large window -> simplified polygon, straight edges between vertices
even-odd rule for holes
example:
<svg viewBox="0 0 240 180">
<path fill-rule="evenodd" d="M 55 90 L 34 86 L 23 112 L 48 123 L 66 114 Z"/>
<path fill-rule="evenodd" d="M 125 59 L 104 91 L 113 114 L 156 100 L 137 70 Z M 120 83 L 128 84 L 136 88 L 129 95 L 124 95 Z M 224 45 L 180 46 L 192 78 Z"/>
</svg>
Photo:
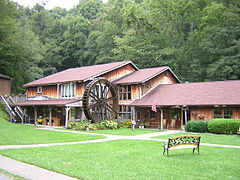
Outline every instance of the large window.
<svg viewBox="0 0 240 180">
<path fill-rule="evenodd" d="M 131 100 L 131 86 L 129 85 L 119 85 L 118 88 L 118 92 L 119 100 Z"/>
<path fill-rule="evenodd" d="M 225 119 L 229 118 L 232 119 L 233 117 L 233 113 L 232 109 L 215 109 L 214 112 L 214 118 L 227 118 Z"/>
<path fill-rule="evenodd" d="M 230 109 L 225 109 L 224 112 L 224 118 L 232 119 L 233 117 L 233 111 Z"/>
<path fill-rule="evenodd" d="M 119 119 L 123 120 L 127 120 L 131 119 L 131 107 L 129 106 L 123 105 L 119 105 Z"/>
<path fill-rule="evenodd" d="M 76 84 L 72 83 L 68 84 L 64 84 L 60 85 L 60 94 L 62 95 L 59 95 L 63 98 L 75 97 L 76 95 Z"/>
<path fill-rule="evenodd" d="M 222 118 L 222 110 L 220 109 L 215 109 L 214 112 L 214 118 Z"/>
</svg>

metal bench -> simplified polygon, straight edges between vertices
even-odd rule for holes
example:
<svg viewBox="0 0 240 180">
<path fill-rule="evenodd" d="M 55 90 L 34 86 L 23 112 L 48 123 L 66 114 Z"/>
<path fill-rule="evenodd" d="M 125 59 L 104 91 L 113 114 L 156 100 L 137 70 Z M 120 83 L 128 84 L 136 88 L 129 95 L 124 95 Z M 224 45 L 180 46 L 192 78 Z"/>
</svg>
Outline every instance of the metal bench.
<svg viewBox="0 0 240 180">
<path fill-rule="evenodd" d="M 167 151 L 167 155 L 169 155 L 168 150 L 171 149 L 180 149 L 189 148 L 193 148 L 193 154 L 195 150 L 197 150 L 199 155 L 199 150 L 200 140 L 201 136 L 185 135 L 187 136 L 180 136 L 172 138 L 169 138 L 168 141 L 164 142 L 164 147 L 163 145 L 164 150 L 163 151 L 163 156 L 165 153 L 165 151 Z"/>
</svg>

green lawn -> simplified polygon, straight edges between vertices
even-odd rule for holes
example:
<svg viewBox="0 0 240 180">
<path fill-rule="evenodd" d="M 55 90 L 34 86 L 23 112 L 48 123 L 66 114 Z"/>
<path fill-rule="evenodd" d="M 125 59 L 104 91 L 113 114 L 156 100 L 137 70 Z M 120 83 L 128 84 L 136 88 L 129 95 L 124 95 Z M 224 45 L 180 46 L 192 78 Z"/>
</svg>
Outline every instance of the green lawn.
<svg viewBox="0 0 240 180">
<path fill-rule="evenodd" d="M 164 130 L 160 130 L 146 129 L 135 129 L 133 132 L 131 128 L 119 128 L 121 129 L 105 130 L 89 131 L 79 131 L 82 132 L 90 133 L 103 134 L 119 135 L 124 136 L 133 136 L 137 135 L 153 133 L 161 132 Z M 66 129 L 61 129 L 64 130 Z M 74 130 L 77 131 L 79 130 Z M 69 130 L 68 128 L 67 130 Z"/>
<path fill-rule="evenodd" d="M 162 142 L 133 140 L 119 140 L 117 141 L 113 141 L 101 143 L 72 145 L 40 148 L 16 149 L 1 150 L 0 154 L 31 164 L 74 177 L 82 179 L 138 179 L 223 179 L 240 179 L 240 168 L 239 164 L 240 160 L 240 153 L 239 149 L 224 148 L 200 146 L 200 156 L 197 153 L 193 154 L 191 149 L 172 150 L 169 157 L 161 155 L 163 151 Z"/>
<path fill-rule="evenodd" d="M 202 133 L 193 133 L 188 132 L 184 133 L 180 133 L 169 135 L 165 135 L 154 137 L 151 138 L 158 139 L 166 139 L 178 136 L 185 135 L 197 135 L 201 136 L 201 138 L 200 142 L 205 143 L 215 144 L 228 145 L 235 145 L 240 146 L 240 136 L 234 135 L 222 135 L 218 134 Z"/>
<path fill-rule="evenodd" d="M 8 120 L 8 118 L 5 112 L 1 111 L 0 112 L 0 145 L 4 145 L 35 144 L 42 144 L 51 143 L 68 142 L 81 141 L 97 139 L 106 138 L 103 136 L 99 136 L 79 134 L 68 133 L 62 132 L 58 132 L 43 130 L 36 129 L 36 127 L 21 124 L 11 123 Z"/>
</svg>

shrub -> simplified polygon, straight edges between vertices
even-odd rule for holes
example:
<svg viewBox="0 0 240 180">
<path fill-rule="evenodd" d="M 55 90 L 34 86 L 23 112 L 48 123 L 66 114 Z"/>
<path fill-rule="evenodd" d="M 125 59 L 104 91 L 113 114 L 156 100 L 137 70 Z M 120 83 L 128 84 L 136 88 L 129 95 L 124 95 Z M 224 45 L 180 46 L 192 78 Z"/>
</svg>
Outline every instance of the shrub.
<svg viewBox="0 0 240 180">
<path fill-rule="evenodd" d="M 211 120 L 208 124 L 208 128 L 209 132 L 215 133 L 218 134 L 236 134 L 240 126 L 240 119 L 215 119 Z"/>
<path fill-rule="evenodd" d="M 118 127 L 118 123 L 112 120 L 104 120 L 106 121 L 103 121 L 99 124 L 103 125 L 106 129 L 117 129 Z"/>
<path fill-rule="evenodd" d="M 130 128 L 131 128 L 131 120 L 129 120 L 125 122 L 125 127 Z"/>
<path fill-rule="evenodd" d="M 185 127 L 185 131 L 188 132 L 201 132 L 199 133 L 207 132 L 208 130 L 207 126 L 207 122 L 201 121 L 189 121 Z"/>
</svg>

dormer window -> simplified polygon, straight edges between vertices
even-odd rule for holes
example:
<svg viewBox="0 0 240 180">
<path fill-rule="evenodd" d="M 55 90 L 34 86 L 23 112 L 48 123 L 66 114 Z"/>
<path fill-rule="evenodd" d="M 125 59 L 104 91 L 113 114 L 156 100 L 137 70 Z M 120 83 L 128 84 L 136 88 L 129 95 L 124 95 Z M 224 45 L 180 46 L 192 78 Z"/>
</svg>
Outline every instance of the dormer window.
<svg viewBox="0 0 240 180">
<path fill-rule="evenodd" d="M 42 93 L 42 86 L 38 86 L 40 87 L 37 87 L 37 93 L 40 94 Z"/>
</svg>

